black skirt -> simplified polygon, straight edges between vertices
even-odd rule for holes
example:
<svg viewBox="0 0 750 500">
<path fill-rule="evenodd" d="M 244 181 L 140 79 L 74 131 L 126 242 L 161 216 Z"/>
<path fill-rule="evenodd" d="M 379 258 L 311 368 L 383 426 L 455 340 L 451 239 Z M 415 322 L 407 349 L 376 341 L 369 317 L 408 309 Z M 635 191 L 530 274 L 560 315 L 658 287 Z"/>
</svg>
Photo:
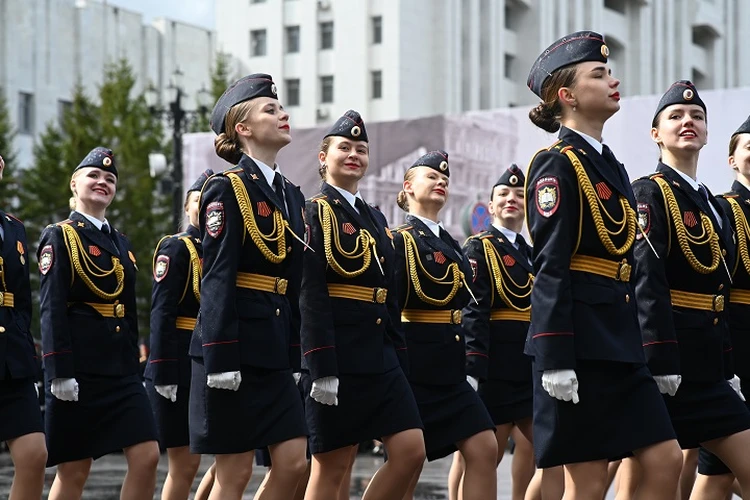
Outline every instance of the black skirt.
<svg viewBox="0 0 750 500">
<path fill-rule="evenodd" d="M 521 420 L 532 417 L 533 411 L 533 385 L 531 381 L 489 380 L 480 384 L 478 392 L 489 412 L 495 426 L 511 423 L 515 423 Z"/>
<path fill-rule="evenodd" d="M 416 403 L 407 379 L 399 366 L 383 374 L 340 374 L 339 379 L 338 406 L 323 405 L 312 399 L 309 395 L 313 383 L 308 372 L 303 372 L 301 383 L 305 397 L 305 413 L 310 430 L 309 449 L 312 454 L 327 452 L 373 439 L 379 439 L 408 429 L 423 428 Z"/>
<path fill-rule="evenodd" d="M 2 442 L 36 432 L 44 432 L 44 427 L 39 402 L 32 377 L 21 379 L 8 379 L 0 380 L 0 442 Z"/>
<path fill-rule="evenodd" d="M 424 427 L 424 435 L 427 459 L 431 461 L 444 457 L 457 450 L 457 443 L 485 430 L 495 430 L 495 426 L 483 402 L 466 380 L 456 384 L 446 385 L 439 385 L 411 384 L 417 403 Z"/>
<path fill-rule="evenodd" d="M 578 360 L 575 371 L 579 382 L 579 403 L 564 402 L 550 396 L 541 385 L 542 371 L 533 371 L 534 392 L 534 414 L 533 419 L 534 449 L 538 468 L 546 468 L 566 464 L 602 460 L 616 460 L 628 456 L 634 451 L 675 437 L 665 405 L 657 386 L 646 365 L 603 361 Z"/>
<path fill-rule="evenodd" d="M 750 428 L 750 412 L 745 404 L 734 391 L 727 381 L 722 380 L 715 382 L 698 382 L 682 381 L 675 396 L 664 395 L 664 399 L 671 418 L 680 446 L 684 449 L 696 448 L 703 442 L 737 433 Z"/>
<path fill-rule="evenodd" d="M 192 453 L 207 454 L 222 454 L 243 453 L 307 435 L 302 406 L 291 370 L 268 370 L 251 367 L 241 367 L 242 380 L 237 391 L 209 388 L 206 384 L 207 378 L 202 360 L 193 358 L 189 409 L 190 449 Z"/>
<path fill-rule="evenodd" d="M 153 413 L 161 450 L 172 448 L 189 446 L 189 432 L 188 419 L 190 390 L 188 386 L 178 386 L 177 395 L 177 400 L 173 402 L 159 395 L 156 391 L 152 380 L 146 379 L 145 385 Z"/>
<path fill-rule="evenodd" d="M 90 458 L 96 459 L 107 454 L 141 443 L 157 439 L 151 406 L 139 376 L 135 374 L 122 377 L 108 377 L 78 373 L 75 377 L 79 385 L 79 401 L 74 402 L 62 401 L 52 396 L 49 381 L 46 386 L 46 404 L 45 425 L 48 453 L 47 467 L 62 463 Z"/>
</svg>

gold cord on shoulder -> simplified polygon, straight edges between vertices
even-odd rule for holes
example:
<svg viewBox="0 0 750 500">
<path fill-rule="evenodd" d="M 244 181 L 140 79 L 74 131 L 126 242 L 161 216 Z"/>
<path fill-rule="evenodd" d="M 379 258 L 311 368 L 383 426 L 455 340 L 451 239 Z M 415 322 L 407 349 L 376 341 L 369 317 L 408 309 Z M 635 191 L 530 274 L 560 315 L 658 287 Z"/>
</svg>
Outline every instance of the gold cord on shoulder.
<svg viewBox="0 0 750 500">
<path fill-rule="evenodd" d="M 491 280 L 494 282 L 493 293 L 496 291 L 504 303 L 510 308 L 521 312 L 525 312 L 531 309 L 530 305 L 523 308 L 516 306 L 511 300 L 508 295 L 518 299 L 524 299 L 530 296 L 531 292 L 531 285 L 533 281 L 533 276 L 530 272 L 526 283 L 521 285 L 513 279 L 504 264 L 496 248 L 488 238 L 482 241 L 484 248 L 485 259 L 490 273 Z M 529 289 L 526 293 L 521 294 L 517 294 L 510 290 L 506 284 L 506 280 L 510 282 L 516 289 L 523 290 Z M 492 302 L 494 305 L 494 296 Z"/>
<path fill-rule="evenodd" d="M 200 284 L 202 276 L 202 268 L 197 250 L 190 236 L 183 236 L 178 239 L 184 242 L 190 255 L 190 271 L 192 275 L 193 292 L 196 299 L 200 304 Z"/>
<path fill-rule="evenodd" d="M 738 249 L 738 253 L 741 260 L 747 273 L 750 273 L 750 255 L 747 242 L 750 237 L 750 227 L 742 209 L 739 203 L 733 198 L 726 198 L 734 216 Z M 733 274 L 735 272 L 739 263 L 739 258 L 733 270 Z"/>
<path fill-rule="evenodd" d="M 454 261 L 449 265 L 444 276 L 438 278 L 430 274 L 424 267 L 419 256 L 418 247 L 414 238 L 407 230 L 400 233 L 403 235 L 406 259 L 406 264 L 409 277 L 414 286 L 415 292 L 420 299 L 428 304 L 440 307 L 447 305 L 455 296 L 459 288 L 465 285 L 464 273 L 460 271 L 458 264 Z M 439 299 L 427 296 L 422 289 L 417 268 L 433 283 L 452 286 L 451 290 L 445 298 Z M 449 275 L 452 275 L 449 282 Z"/>
<path fill-rule="evenodd" d="M 69 225 L 61 225 L 64 239 L 72 266 L 76 273 L 90 290 L 101 299 L 109 301 L 118 298 L 124 287 L 124 270 L 122 265 L 117 257 L 112 256 L 111 259 L 113 268 L 108 271 L 102 269 L 96 265 L 86 252 L 80 252 L 83 245 L 76 230 Z M 117 286 L 114 292 L 110 293 L 105 292 L 95 285 L 90 276 L 97 278 L 105 278 L 115 273 Z"/>
<path fill-rule="evenodd" d="M 323 234 L 324 249 L 327 262 L 336 273 L 346 278 L 350 279 L 359 276 L 367 270 L 371 263 L 372 255 L 369 248 L 374 248 L 376 243 L 374 239 L 366 229 L 360 229 L 354 248 L 350 251 L 346 251 L 342 248 L 339 236 L 339 231 L 338 220 L 332 208 L 328 202 L 323 199 L 318 199 L 314 201 L 318 206 L 318 213 Z M 349 260 L 354 260 L 362 258 L 362 267 L 353 271 L 348 271 L 343 268 L 340 263 L 336 260 L 332 250 L 334 245 L 339 253 Z"/>
</svg>

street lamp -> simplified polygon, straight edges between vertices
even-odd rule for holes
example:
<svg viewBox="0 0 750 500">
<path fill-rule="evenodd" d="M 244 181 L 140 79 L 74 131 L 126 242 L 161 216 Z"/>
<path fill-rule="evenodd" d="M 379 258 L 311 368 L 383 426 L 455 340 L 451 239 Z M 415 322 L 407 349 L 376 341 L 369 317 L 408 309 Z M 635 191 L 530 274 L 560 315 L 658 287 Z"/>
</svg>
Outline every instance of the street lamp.
<svg viewBox="0 0 750 500">
<path fill-rule="evenodd" d="M 164 108 L 160 106 L 158 89 L 152 84 L 145 90 L 145 96 L 150 112 L 154 115 L 165 119 L 172 129 L 172 155 L 173 155 L 171 176 L 172 186 L 172 207 L 173 227 L 178 228 L 184 216 L 183 201 L 183 170 L 182 151 L 183 147 L 182 136 L 191 126 L 206 115 L 211 97 L 209 91 L 203 86 L 197 93 L 198 110 L 187 110 L 182 107 L 182 99 L 187 96 L 182 87 L 183 72 L 178 68 L 174 72 L 166 89 L 168 93 L 168 106 Z"/>
</svg>

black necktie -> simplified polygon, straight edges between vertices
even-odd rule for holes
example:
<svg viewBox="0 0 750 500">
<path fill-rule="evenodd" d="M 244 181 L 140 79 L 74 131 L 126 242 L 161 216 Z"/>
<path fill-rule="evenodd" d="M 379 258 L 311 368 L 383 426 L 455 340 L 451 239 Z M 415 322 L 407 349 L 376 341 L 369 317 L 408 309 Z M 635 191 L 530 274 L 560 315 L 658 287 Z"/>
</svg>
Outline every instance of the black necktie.
<svg viewBox="0 0 750 500">
<path fill-rule="evenodd" d="M 709 198 L 708 192 L 704 185 L 700 184 L 699 183 L 698 192 L 700 195 L 706 206 L 702 208 L 710 218 L 711 217 L 716 221 L 720 229 L 722 226 L 722 220 L 719 218 L 717 218 L 713 211 Z"/>
<path fill-rule="evenodd" d="M 605 144 L 602 150 L 602 155 L 609 164 L 616 169 L 619 169 L 619 163 L 610 148 Z"/>
<path fill-rule="evenodd" d="M 284 185 L 282 177 L 277 171 L 274 175 L 273 186 L 275 192 L 278 198 L 283 206 L 285 200 L 284 197 Z"/>
<path fill-rule="evenodd" d="M 361 198 L 355 196 L 355 206 L 359 213 L 362 217 L 366 223 L 368 223 L 370 227 L 368 229 L 371 231 L 377 228 L 376 227 L 364 202 Z"/>
<path fill-rule="evenodd" d="M 531 261 L 531 256 L 529 251 L 529 247 L 526 242 L 523 236 L 519 232 L 516 236 L 516 241 L 518 245 L 518 249 L 521 254 L 526 257 L 527 260 Z"/>
<path fill-rule="evenodd" d="M 102 228 L 101 229 L 103 233 L 107 235 L 111 242 L 112 242 L 116 252 L 119 256 L 119 249 L 115 235 L 113 231 L 111 231 L 110 226 L 107 224 L 103 224 Z"/>
</svg>

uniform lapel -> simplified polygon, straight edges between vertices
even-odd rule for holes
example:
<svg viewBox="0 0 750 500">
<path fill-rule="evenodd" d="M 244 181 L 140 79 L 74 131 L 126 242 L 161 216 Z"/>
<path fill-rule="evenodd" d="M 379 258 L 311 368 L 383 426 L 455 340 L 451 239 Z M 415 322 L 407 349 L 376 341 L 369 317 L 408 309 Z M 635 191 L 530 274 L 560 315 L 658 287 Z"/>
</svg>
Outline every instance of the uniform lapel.
<svg viewBox="0 0 750 500">
<path fill-rule="evenodd" d="M 520 251 L 520 246 L 518 250 L 507 239 L 504 234 L 495 227 L 491 225 L 490 227 L 490 231 L 495 237 L 493 240 L 493 244 L 503 252 L 512 256 L 523 268 L 529 272 L 532 272 L 532 268 L 528 258 Z"/>
<path fill-rule="evenodd" d="M 412 224 L 417 231 L 422 240 L 433 249 L 443 253 L 446 257 L 453 261 L 460 262 L 463 260 L 457 250 L 453 245 L 449 246 L 445 241 L 435 235 L 419 218 L 409 215 L 407 215 L 406 219 L 408 223 Z"/>
<path fill-rule="evenodd" d="M 84 216 L 78 212 L 76 211 L 71 213 L 70 218 L 74 223 L 75 230 L 80 230 L 85 236 L 98 246 L 104 249 L 113 255 L 117 256 L 118 252 L 114 245 L 113 241 L 109 236 L 99 229 Z M 89 247 L 80 250 L 88 253 Z"/>
<path fill-rule="evenodd" d="M 333 205 L 343 207 L 349 217 L 353 219 L 360 227 L 366 229 L 371 233 L 375 230 L 365 216 L 358 213 L 348 200 L 344 198 L 338 190 L 327 183 L 323 181 L 321 192 L 326 195 L 332 200 Z"/>
<path fill-rule="evenodd" d="M 279 200 L 274 189 L 270 186 L 258 165 L 247 155 L 243 155 L 239 165 L 241 166 L 249 182 L 260 188 L 260 189 L 269 201 L 271 201 L 284 215 L 288 219 L 287 211 L 285 206 L 283 200 Z"/>
</svg>

